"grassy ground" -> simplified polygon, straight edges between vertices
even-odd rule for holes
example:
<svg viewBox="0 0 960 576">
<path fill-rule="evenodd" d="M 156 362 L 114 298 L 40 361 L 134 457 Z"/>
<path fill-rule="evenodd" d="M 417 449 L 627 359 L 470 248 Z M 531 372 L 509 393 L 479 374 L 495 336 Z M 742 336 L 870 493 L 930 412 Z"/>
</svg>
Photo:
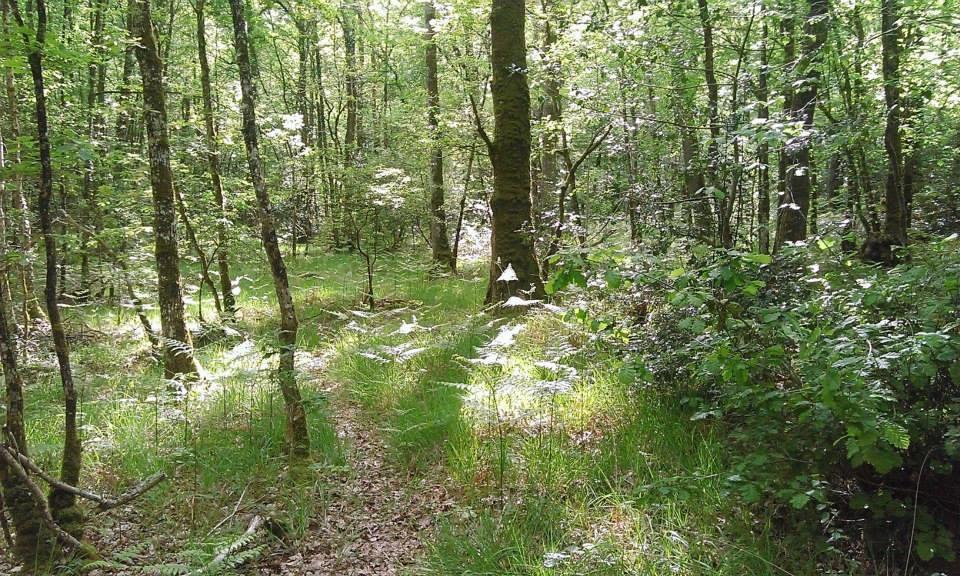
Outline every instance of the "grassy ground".
<svg viewBox="0 0 960 576">
<path fill-rule="evenodd" d="M 272 335 L 277 325 L 272 287 L 259 260 L 236 269 L 241 278 L 239 335 L 202 349 L 198 356 L 209 378 L 186 391 L 163 380 L 129 311 L 92 307 L 69 309 L 78 379 L 82 384 L 86 482 L 109 492 L 160 469 L 174 478 L 139 502 L 139 523 L 150 531 L 125 535 L 122 516 L 93 521 L 118 563 L 140 564 L 157 559 L 150 547 L 167 547 L 164 564 L 198 565 L 245 528 L 235 519 L 216 527 L 237 506 L 265 509 L 283 521 L 295 540 L 309 537 L 310 518 L 323 508 L 325 489 L 344 465 L 343 450 L 331 424 L 325 380 L 338 382 L 388 447 L 390 460 L 411 475 L 437 478 L 457 504 L 441 521 L 418 571 L 429 574 L 815 574 L 802 546 L 783 546 L 770 523 L 731 503 L 722 488 L 726 473 L 722 433 L 701 422 L 694 423 L 668 400 L 630 389 L 615 358 L 590 341 L 589 335 L 552 313 L 535 313 L 525 318 L 495 318 L 480 311 L 486 274 L 468 265 L 462 277 L 431 279 L 424 263 L 397 256 L 380 261 L 376 293 L 384 304 L 371 314 L 361 306 L 362 266 L 350 255 L 300 257 L 288 262 L 300 319 L 300 379 L 309 410 L 314 461 L 309 478 L 276 482 L 284 476 L 282 405 L 270 377 Z M 59 384 L 49 366 L 34 366 L 27 406 L 31 449 L 43 466 L 54 471 L 62 423 Z M 210 301 L 204 300 L 206 318 L 214 315 Z"/>
</svg>

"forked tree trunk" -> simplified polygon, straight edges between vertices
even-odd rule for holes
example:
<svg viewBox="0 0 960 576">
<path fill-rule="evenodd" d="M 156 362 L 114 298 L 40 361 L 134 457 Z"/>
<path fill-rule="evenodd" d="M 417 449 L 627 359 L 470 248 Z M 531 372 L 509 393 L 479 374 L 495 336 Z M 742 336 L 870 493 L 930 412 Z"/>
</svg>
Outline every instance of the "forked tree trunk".
<svg viewBox="0 0 960 576">
<path fill-rule="evenodd" d="M 495 131 L 494 140 L 487 139 L 493 170 L 494 188 L 491 200 L 492 218 L 490 275 L 486 299 L 488 303 L 502 302 L 522 292 L 530 298 L 541 298 L 544 294 L 540 266 L 535 253 L 531 214 L 530 156 L 531 141 L 530 118 L 530 99 L 527 77 L 525 34 L 525 0 L 493 0 L 490 17 L 491 37 L 492 88 Z M 497 281 L 502 272 L 510 266 L 517 276 L 515 282 Z"/>
<path fill-rule="evenodd" d="M 428 115 L 428 127 L 431 139 L 430 168 L 430 236 L 433 262 L 439 268 L 443 268 L 456 273 L 456 263 L 451 250 L 447 230 L 444 191 L 443 157 L 442 146 L 439 140 L 439 118 L 440 100 L 438 78 L 438 53 L 433 26 L 435 15 L 433 0 L 427 0 L 423 3 L 424 8 L 426 79 Z"/>
<path fill-rule="evenodd" d="M 150 165 L 150 176 L 154 208 L 155 255 L 158 275 L 158 285 L 165 377 L 170 378 L 195 375 L 197 371 L 190 334 L 186 327 L 180 274 L 176 220 L 176 206 L 173 176 L 171 167 L 163 67 L 153 29 L 149 0 L 129 0 L 130 34 L 139 40 L 136 51 L 143 84 L 144 120 L 146 127 Z"/>
<path fill-rule="evenodd" d="M 40 168 L 38 211 L 45 248 L 46 281 L 45 297 L 64 395 L 65 410 L 64 439 L 60 478 L 66 484 L 78 487 L 82 463 L 82 447 L 77 425 L 77 395 L 71 369 L 69 347 L 57 300 L 58 266 L 57 246 L 53 231 L 53 220 L 51 210 L 53 191 L 53 179 L 42 59 L 46 36 L 47 18 L 45 0 L 35 0 L 37 14 L 35 43 L 25 37 L 26 43 L 31 46 L 28 57 L 33 82 Z M 82 532 L 82 514 L 76 506 L 76 497 L 70 492 L 53 489 L 49 497 L 50 507 L 56 521 L 70 534 L 76 536 Z M 17 23 L 21 28 L 26 29 L 16 0 L 9 0 Z"/>
<path fill-rule="evenodd" d="M 224 318 L 232 318 L 235 314 L 236 305 L 229 266 L 230 244 L 225 222 L 227 218 L 225 199 L 220 171 L 220 158 L 216 127 L 214 119 L 210 68 L 206 49 L 204 0 L 196 0 L 198 58 L 200 65 L 200 74 L 208 168 L 215 204 L 219 213 L 216 226 L 217 244 L 217 263 Z"/>
<path fill-rule="evenodd" d="M 242 130 L 247 151 L 249 174 L 256 195 L 262 244 L 270 265 L 280 312 L 278 381 L 284 400 L 286 415 L 286 448 L 293 459 L 306 458 L 309 454 L 310 445 L 305 411 L 296 379 L 294 362 L 298 324 L 286 270 L 277 236 L 275 221 L 264 177 L 259 148 L 255 89 L 250 61 L 245 9 L 243 0 L 230 0 L 235 42 L 236 58 L 240 79 L 242 96 L 241 107 L 243 122 Z"/>
</svg>

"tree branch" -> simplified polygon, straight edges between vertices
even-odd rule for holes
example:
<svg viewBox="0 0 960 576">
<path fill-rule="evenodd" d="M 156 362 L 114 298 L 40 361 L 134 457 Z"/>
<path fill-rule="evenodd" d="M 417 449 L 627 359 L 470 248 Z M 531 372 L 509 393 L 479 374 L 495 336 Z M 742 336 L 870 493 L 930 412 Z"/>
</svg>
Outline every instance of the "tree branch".
<svg viewBox="0 0 960 576">
<path fill-rule="evenodd" d="M 494 150 L 494 145 L 483 126 L 479 113 L 476 101 L 472 93 L 469 98 L 473 115 L 478 133 L 486 145 L 490 155 L 493 156 Z"/>
</svg>

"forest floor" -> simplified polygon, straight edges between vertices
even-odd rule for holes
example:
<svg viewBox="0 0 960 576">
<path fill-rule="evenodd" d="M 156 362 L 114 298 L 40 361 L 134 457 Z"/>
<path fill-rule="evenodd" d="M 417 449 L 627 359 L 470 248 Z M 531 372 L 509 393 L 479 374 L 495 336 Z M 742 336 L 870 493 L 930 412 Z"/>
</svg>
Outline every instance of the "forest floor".
<svg viewBox="0 0 960 576">
<path fill-rule="evenodd" d="M 260 563 L 260 573 L 299 574 L 310 576 L 394 576 L 417 561 L 435 521 L 452 503 L 441 484 L 425 477 L 413 478 L 384 460 L 387 450 L 378 432 L 363 421 L 357 405 L 340 383 L 328 381 L 325 374 L 326 357 L 315 357 L 303 375 L 315 381 L 330 400 L 330 413 L 337 436 L 343 445 L 346 468 L 336 482 L 329 484 L 323 511 L 311 526 L 297 552 L 292 555 L 282 549 Z"/>
<path fill-rule="evenodd" d="M 81 382 L 85 455 L 84 486 L 112 494 L 160 469 L 171 479 L 130 506 L 89 519 L 87 535 L 106 558 L 94 565 L 67 564 L 58 573 L 172 575 L 185 574 L 406 575 L 501 574 L 538 576 L 686 574 L 690 575 L 815 574 L 815 566 L 804 544 L 782 540 L 774 521 L 734 505 L 724 492 L 723 479 L 730 474 L 722 433 L 709 422 L 696 421 L 671 399 L 633 388 L 618 358 L 561 310 L 535 310 L 524 316 L 498 317 L 481 309 L 486 276 L 481 264 L 467 264 L 459 277 L 431 278 L 426 262 L 398 255 L 380 259 L 376 281 L 377 309 L 361 306 L 362 263 L 345 254 L 291 258 L 289 268 L 300 321 L 297 363 L 310 429 L 313 458 L 305 470 L 290 471 L 282 454 L 284 410 L 272 378 L 275 359 L 272 349 L 277 324 L 273 291 L 263 263 L 254 260 L 237 267 L 241 315 L 233 331 L 197 350 L 205 378 L 187 390 L 164 380 L 129 309 L 106 304 L 66 308 L 77 378 Z M 27 340 L 27 415 L 32 456 L 47 470 L 56 470 L 61 445 L 62 401 L 48 344 L 41 333 Z M 191 267 L 183 274 L 192 318 L 215 316 L 210 299 L 200 297 Z M 243 533 L 254 515 L 272 519 L 271 534 L 245 539 Z M 218 552 L 240 541 L 241 546 L 222 563 L 210 565 Z"/>
</svg>

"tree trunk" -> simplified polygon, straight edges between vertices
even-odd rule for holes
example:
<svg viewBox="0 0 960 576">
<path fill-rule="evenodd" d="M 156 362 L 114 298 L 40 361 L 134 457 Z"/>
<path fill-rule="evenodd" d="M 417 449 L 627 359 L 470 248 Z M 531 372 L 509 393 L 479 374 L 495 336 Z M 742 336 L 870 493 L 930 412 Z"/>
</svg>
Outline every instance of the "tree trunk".
<svg viewBox="0 0 960 576">
<path fill-rule="evenodd" d="M 204 0 L 196 0 L 198 58 L 200 65 L 200 74 L 207 153 L 207 162 L 215 204 L 219 213 L 216 226 L 217 244 L 217 263 L 224 318 L 232 318 L 235 314 L 236 306 L 229 266 L 230 249 L 229 238 L 226 228 L 227 215 L 225 199 L 221 177 L 219 147 L 213 109 L 213 102 L 210 69 L 206 48 Z"/>
<path fill-rule="evenodd" d="M 263 173 L 258 140 L 258 130 L 255 105 L 256 97 L 250 61 L 247 31 L 243 0 L 230 0 L 234 32 L 236 55 L 242 94 L 241 106 L 243 121 L 242 130 L 248 158 L 249 175 L 256 194 L 262 244 L 271 268 L 280 314 L 280 327 L 278 337 L 280 347 L 278 377 L 286 412 L 286 448 L 294 459 L 307 458 L 310 446 L 305 410 L 296 380 L 294 363 L 298 323 L 285 266 L 277 237 L 274 217 Z"/>
<path fill-rule="evenodd" d="M 757 226 L 758 252 L 765 254 L 770 254 L 770 198 L 769 145 L 764 137 L 758 147 L 758 168 L 759 172 L 757 214 Z M 769 65 L 767 48 L 768 42 L 768 26 L 765 18 L 762 25 L 762 37 L 760 49 L 760 66 L 757 97 L 758 103 L 758 117 L 764 121 L 764 129 L 766 129 L 766 122 L 769 118 L 769 90 L 768 86 L 769 76 Z"/>
<path fill-rule="evenodd" d="M 170 160 L 163 67 L 153 29 L 149 0 L 129 0 L 131 35 L 140 39 L 136 51 L 143 84 L 144 118 L 147 133 L 150 162 L 150 176 L 154 209 L 155 257 L 157 266 L 160 315 L 164 350 L 164 370 L 166 378 L 195 375 L 197 371 L 190 334 L 186 327 L 179 264 L 178 244 L 176 226 L 176 197 Z"/>
<path fill-rule="evenodd" d="M 23 176 L 18 173 L 15 177 L 15 188 L 12 200 L 16 209 L 15 214 L 18 242 L 24 258 L 19 259 L 19 272 L 24 293 L 24 329 L 29 331 L 29 320 L 34 319 L 45 319 L 46 317 L 41 307 L 34 288 L 32 259 L 34 248 L 28 205 L 23 185 Z M 21 159 L 19 109 L 13 71 L 11 67 L 5 67 L 4 73 L 7 103 L 14 152 L 12 161 L 19 166 Z M 8 7 L 7 1 L 2 0 L 3 31 L 5 35 L 9 34 Z"/>
<path fill-rule="evenodd" d="M 429 192 L 430 198 L 430 236 L 433 263 L 439 268 L 446 268 L 452 273 L 456 273 L 456 264 L 449 243 L 444 202 L 444 182 L 442 145 L 440 141 L 439 123 L 440 98 L 438 81 L 437 48 L 433 26 L 435 15 L 433 0 L 426 0 L 423 5 L 424 9 L 426 78 L 428 117 L 428 127 L 431 139 Z"/>
<path fill-rule="evenodd" d="M 886 214 L 884 222 L 884 234 L 891 243 L 905 245 L 907 241 L 906 230 L 906 203 L 904 195 L 903 160 L 901 125 L 902 106 L 899 61 L 900 57 L 898 0 L 881 0 L 882 72 L 884 85 L 885 119 L 884 143 L 888 161 L 885 194 Z"/>
<path fill-rule="evenodd" d="M 340 6 L 340 17 L 343 34 L 345 55 L 346 97 L 346 123 L 344 139 L 344 155 L 345 165 L 349 167 L 356 162 L 358 154 L 359 104 L 359 81 L 357 68 L 356 45 L 356 22 L 358 18 L 358 9 L 352 0 L 348 0 Z"/>
<path fill-rule="evenodd" d="M 27 37 L 27 44 L 32 46 L 28 55 L 28 60 L 33 81 L 40 168 L 38 211 L 45 248 L 46 280 L 45 297 L 64 395 L 65 412 L 64 439 L 60 478 L 64 483 L 75 486 L 79 485 L 82 462 L 82 447 L 77 424 L 77 393 L 74 385 L 71 367 L 69 346 L 57 299 L 58 265 L 57 246 L 53 231 L 53 221 L 51 210 L 53 191 L 53 178 L 42 60 L 46 37 L 47 17 L 45 0 L 36 0 L 36 40 L 31 43 Z M 75 496 L 69 492 L 53 489 L 49 497 L 50 508 L 55 518 L 70 535 L 78 536 L 82 531 L 82 513 L 76 506 Z M 19 27 L 25 28 L 16 0 L 9 0 Z"/>
<path fill-rule="evenodd" d="M 781 199 L 778 215 L 778 231 L 775 246 L 779 247 L 785 242 L 806 240 L 807 234 L 807 216 L 809 211 L 811 191 L 810 170 L 810 148 L 821 73 L 818 68 L 818 63 L 822 58 L 821 51 L 827 35 L 828 0 L 811 0 L 808 14 L 804 27 L 805 39 L 803 51 L 797 64 L 798 78 L 794 84 L 800 84 L 800 88 L 795 91 L 791 100 L 789 114 L 794 121 L 802 122 L 805 134 L 795 138 L 785 146 L 784 157 L 786 166 L 785 195 Z"/>
<path fill-rule="evenodd" d="M 10 439 L 17 444 L 19 450 L 26 454 L 27 446 L 24 419 L 23 381 L 18 369 L 17 341 L 11 326 L 11 309 L 12 297 L 5 274 L 0 284 L 0 358 L 2 362 L 5 387 L 5 417 L 4 428 Z M 13 521 L 15 536 L 14 551 L 18 559 L 26 564 L 38 555 L 40 544 L 40 514 L 35 502 L 20 477 L 10 471 L 0 461 L 0 489 L 5 507 Z M 7 168 L 6 143 L 0 136 L 0 169 Z M 0 179 L 0 209 L 6 205 L 6 180 Z M 8 33 L 8 4 L 3 0 L 2 5 L 4 35 Z M 0 261 L 7 261 L 6 234 L 0 241 Z M 6 69 L 8 80 L 12 80 L 12 71 Z M 12 122 L 12 126 L 17 127 L 17 122 Z M 17 188 L 21 187 L 18 177 Z"/>
<path fill-rule="evenodd" d="M 488 303 L 502 302 L 521 291 L 534 299 L 544 295 L 539 263 L 535 253 L 531 224 L 530 150 L 531 144 L 530 121 L 530 99 L 527 77 L 525 34 L 525 0 L 492 0 L 491 19 L 491 60 L 493 72 L 492 86 L 495 132 L 495 139 L 488 144 L 493 167 L 494 185 L 491 207 L 493 212 L 490 275 L 486 299 Z M 497 281 L 501 274 L 508 266 L 512 266 L 517 278 L 515 282 Z"/>
<path fill-rule="evenodd" d="M 87 134 L 91 146 L 97 143 L 103 120 L 102 115 L 99 111 L 99 106 L 104 89 L 101 79 L 105 72 L 104 64 L 99 61 L 102 56 L 102 48 L 104 28 L 104 0 L 93 0 L 94 21 L 90 39 L 94 52 L 94 57 L 88 65 L 87 76 L 86 110 Z M 93 225 L 98 178 L 96 160 L 100 151 L 91 152 L 85 164 L 82 188 L 82 217 L 85 224 Z M 88 226 L 82 231 L 80 241 L 81 263 L 80 288 L 83 293 L 89 292 L 90 278 L 90 229 L 96 226 Z"/>
</svg>

